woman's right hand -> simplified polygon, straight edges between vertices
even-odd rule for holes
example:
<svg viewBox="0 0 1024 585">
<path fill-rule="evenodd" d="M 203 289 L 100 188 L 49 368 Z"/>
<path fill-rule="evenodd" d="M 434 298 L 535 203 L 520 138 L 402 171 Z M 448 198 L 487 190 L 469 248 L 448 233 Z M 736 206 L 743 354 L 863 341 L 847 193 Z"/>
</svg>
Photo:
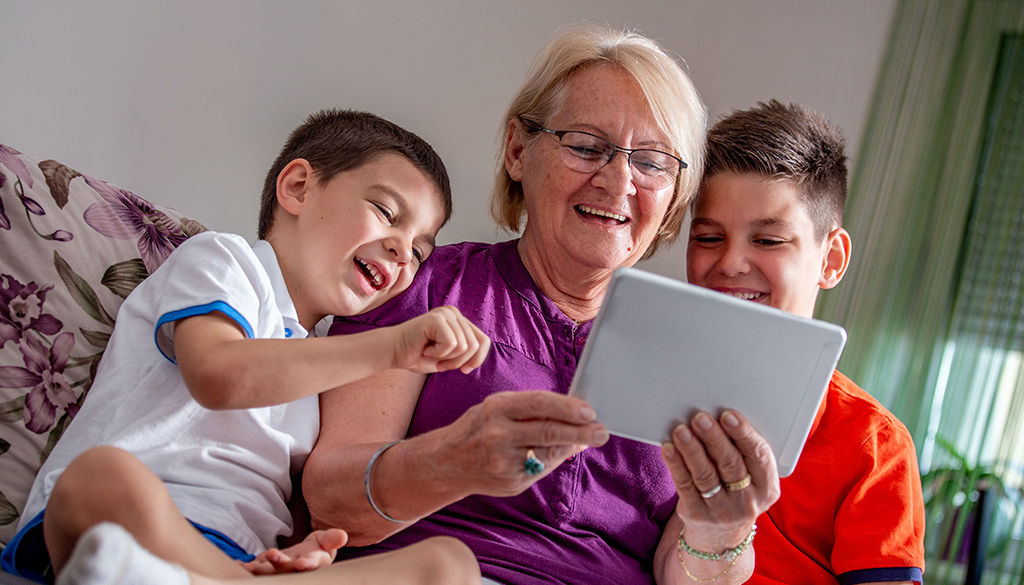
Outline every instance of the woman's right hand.
<svg viewBox="0 0 1024 585">
<path fill-rule="evenodd" d="M 431 432 L 441 433 L 454 481 L 463 482 L 470 493 L 504 497 L 519 494 L 571 457 L 591 446 L 602 446 L 609 438 L 607 429 L 595 420 L 595 413 L 586 402 L 578 398 L 545 391 L 495 393 L 472 407 L 451 425 Z M 543 471 L 535 475 L 526 473 L 525 465 L 530 449 L 544 465 Z"/>
<path fill-rule="evenodd" d="M 466 411 L 453 423 L 409 439 L 388 450 L 374 465 L 371 489 L 374 502 L 390 516 L 404 521 L 400 525 L 383 519 L 368 505 L 364 480 L 369 459 L 385 443 L 406 436 L 425 377 L 405 370 L 391 370 L 321 395 L 321 432 L 313 452 L 307 460 L 303 476 L 303 489 L 314 529 L 345 525 L 352 546 L 363 546 L 380 541 L 415 521 L 471 494 L 506 496 L 518 494 L 559 466 L 564 460 L 590 446 L 602 446 L 608 439 L 607 430 L 594 420 L 593 410 L 581 399 L 546 391 L 496 393 Z M 542 473 L 529 476 L 524 467 L 530 448 L 545 467 Z"/>
</svg>

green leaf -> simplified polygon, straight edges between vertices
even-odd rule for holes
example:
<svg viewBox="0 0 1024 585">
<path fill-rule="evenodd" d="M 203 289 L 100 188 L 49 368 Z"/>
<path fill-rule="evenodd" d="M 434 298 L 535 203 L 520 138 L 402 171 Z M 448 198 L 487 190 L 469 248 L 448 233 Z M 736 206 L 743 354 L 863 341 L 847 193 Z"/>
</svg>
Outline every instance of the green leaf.
<svg viewBox="0 0 1024 585">
<path fill-rule="evenodd" d="M 190 218 L 183 217 L 180 224 L 180 227 L 183 233 L 188 237 L 208 231 L 208 229 L 202 224 Z"/>
<path fill-rule="evenodd" d="M 5 403 L 0 403 L 0 422 L 5 423 L 11 423 L 21 421 L 23 417 L 23 410 L 26 394 L 15 399 Z"/>
<path fill-rule="evenodd" d="M 88 356 L 69 358 L 66 368 L 85 366 L 83 365 L 91 365 L 98 361 L 102 358 L 104 352 L 102 351 Z"/>
<path fill-rule="evenodd" d="M 65 412 L 48 435 L 47 441 L 40 455 L 40 464 L 44 463 L 71 422 L 72 418 Z"/>
<path fill-rule="evenodd" d="M 43 160 L 38 165 L 44 176 L 52 197 L 57 204 L 62 210 L 67 203 L 69 198 L 69 184 L 75 178 L 82 175 L 78 172 L 54 160 Z"/>
<path fill-rule="evenodd" d="M 95 293 L 88 283 L 73 271 L 66 261 L 55 250 L 54 255 L 54 266 L 75 302 L 89 315 L 97 321 L 113 327 L 115 322 L 113 318 L 104 310 Z"/>
<path fill-rule="evenodd" d="M 6 525 L 11 524 L 18 520 L 20 515 L 18 511 L 10 501 L 6 498 L 2 492 L 0 492 L 0 525 Z"/>
<path fill-rule="evenodd" d="M 115 294 L 125 299 L 149 274 L 141 258 L 135 258 L 109 266 L 101 279 L 102 284 Z"/>
<path fill-rule="evenodd" d="M 99 348 L 105 348 L 110 338 L 110 332 L 95 331 L 83 329 L 78 329 L 87 342 Z"/>
</svg>

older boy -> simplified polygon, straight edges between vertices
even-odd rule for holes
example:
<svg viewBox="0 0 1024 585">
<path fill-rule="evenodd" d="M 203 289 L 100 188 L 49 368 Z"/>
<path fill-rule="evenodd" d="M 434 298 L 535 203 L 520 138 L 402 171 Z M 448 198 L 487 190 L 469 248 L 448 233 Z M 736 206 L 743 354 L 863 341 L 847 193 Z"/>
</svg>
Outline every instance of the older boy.
<svg viewBox="0 0 1024 585">
<path fill-rule="evenodd" d="M 692 218 L 687 257 L 689 282 L 811 318 L 819 290 L 837 286 L 847 267 L 851 250 L 850 235 L 841 227 L 846 195 L 846 160 L 842 135 L 824 118 L 798 106 L 772 101 L 722 119 L 709 133 L 707 165 L 701 189 L 691 208 Z M 836 371 L 795 471 L 781 482 L 782 496 L 758 521 L 756 567 L 751 583 L 819 583 L 922 582 L 924 511 L 914 444 L 906 428 L 874 398 Z"/>
<path fill-rule="evenodd" d="M 490 347 L 487 339 L 453 307 L 443 307 L 397 326 L 356 335 L 306 339 L 307 332 L 326 315 L 354 315 L 379 305 L 407 288 L 451 211 L 448 173 L 434 150 L 419 137 L 370 113 L 330 110 L 313 114 L 291 136 L 265 179 L 257 244 L 251 246 L 240 236 L 208 232 L 189 239 L 126 299 L 89 398 L 37 476 L 23 517 L 29 519 L 4 553 L 5 568 L 40 580 L 50 562 L 59 583 L 200 583 L 251 576 L 235 559 L 244 561 L 261 554 L 251 571 L 313 570 L 329 563 L 348 537 L 342 530 L 319 531 L 289 550 L 264 552 L 292 530 L 288 507 L 292 475 L 299 471 L 318 437 L 318 393 L 386 369 L 403 368 L 425 373 L 460 368 L 466 372 L 480 365 Z M 468 582 L 479 578 L 475 560 L 466 546 L 450 539 L 360 564 L 343 562 L 296 578 L 309 582 Z"/>
</svg>

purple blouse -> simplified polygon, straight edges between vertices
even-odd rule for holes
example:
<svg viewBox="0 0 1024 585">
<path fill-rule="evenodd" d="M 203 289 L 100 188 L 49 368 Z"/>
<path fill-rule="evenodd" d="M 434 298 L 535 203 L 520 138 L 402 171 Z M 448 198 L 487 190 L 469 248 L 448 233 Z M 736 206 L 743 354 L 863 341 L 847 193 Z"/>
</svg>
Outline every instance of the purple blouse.
<svg viewBox="0 0 1024 585">
<path fill-rule="evenodd" d="M 503 498 L 474 495 L 454 503 L 372 547 L 339 550 L 339 558 L 401 547 L 437 534 L 458 537 L 476 553 L 484 576 L 513 585 L 549 583 L 594 584 L 653 583 L 653 557 L 664 526 L 676 506 L 676 490 L 656 446 L 612 436 L 606 445 L 577 454 L 519 496 Z M 538 290 L 518 254 L 516 240 L 497 244 L 467 243 L 438 247 L 422 267 L 408 291 L 370 313 L 335 321 L 330 334 L 349 333 L 399 323 L 441 305 L 454 305 L 492 340 L 492 350 L 482 366 L 467 376 L 457 371 L 428 375 L 412 419 L 409 436 L 415 436 L 449 424 L 488 395 L 499 391 L 546 390 L 567 393 L 592 323 L 577 326 Z"/>
</svg>

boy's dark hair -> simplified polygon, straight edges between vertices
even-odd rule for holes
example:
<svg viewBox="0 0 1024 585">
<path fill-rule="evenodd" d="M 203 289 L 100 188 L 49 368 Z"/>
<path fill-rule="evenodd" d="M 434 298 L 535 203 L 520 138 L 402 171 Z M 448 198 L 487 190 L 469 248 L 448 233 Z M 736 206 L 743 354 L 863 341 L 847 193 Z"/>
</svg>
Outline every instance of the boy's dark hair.
<svg viewBox="0 0 1024 585">
<path fill-rule="evenodd" d="M 339 173 L 357 168 L 382 154 L 391 153 L 402 155 L 432 181 L 440 194 L 444 209 L 444 224 L 450 219 L 452 211 L 451 189 L 448 174 L 440 157 L 426 141 L 395 124 L 371 113 L 351 110 L 325 109 L 312 114 L 297 128 L 293 131 L 266 176 L 262 195 L 257 237 L 263 240 L 272 228 L 277 204 L 276 184 L 279 174 L 292 161 L 299 158 L 307 160 L 315 171 L 319 185 L 324 186 Z"/>
<path fill-rule="evenodd" d="M 847 172 L 844 137 L 839 129 L 821 115 L 795 104 L 784 105 L 775 99 L 767 103 L 761 102 L 754 108 L 734 112 L 714 125 L 708 134 L 704 181 L 722 172 L 753 173 L 767 177 L 792 181 L 800 187 L 803 201 L 815 226 L 816 237 L 823 238 L 834 228 L 841 227 L 847 192 Z"/>
</svg>

